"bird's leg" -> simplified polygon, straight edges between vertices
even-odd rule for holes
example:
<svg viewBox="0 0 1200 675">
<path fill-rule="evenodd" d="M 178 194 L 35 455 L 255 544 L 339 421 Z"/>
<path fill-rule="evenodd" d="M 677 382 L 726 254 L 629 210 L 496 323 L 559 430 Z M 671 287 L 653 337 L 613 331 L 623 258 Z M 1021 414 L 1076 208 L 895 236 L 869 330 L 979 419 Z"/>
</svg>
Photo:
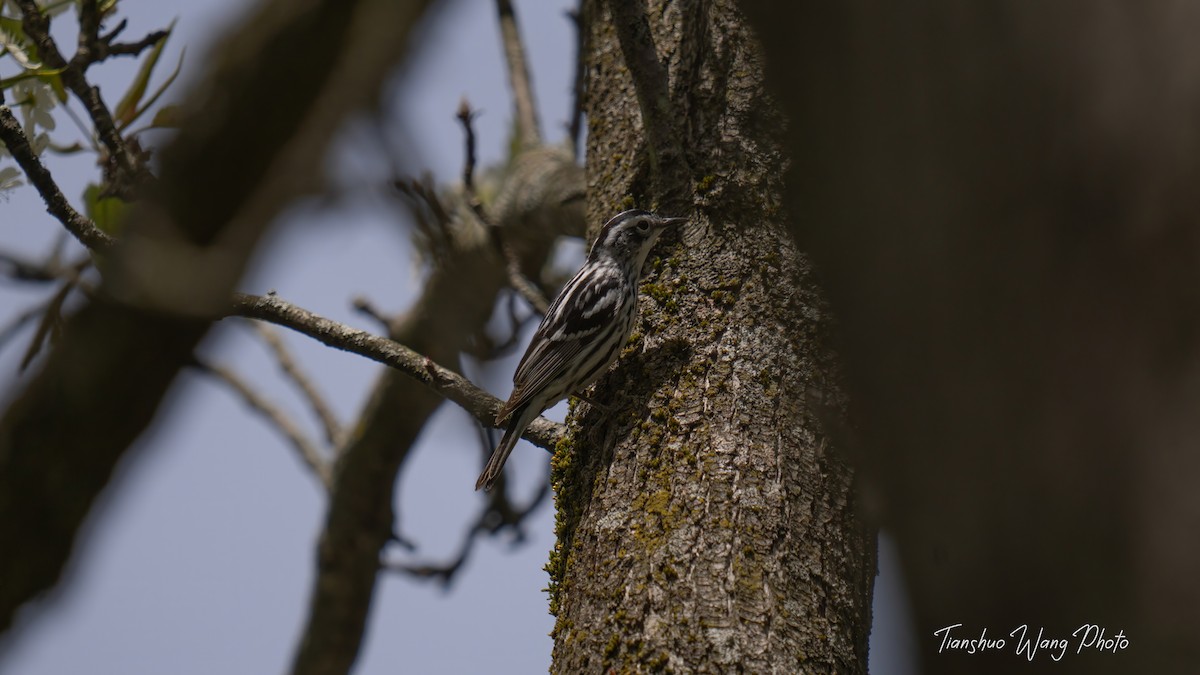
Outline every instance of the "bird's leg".
<svg viewBox="0 0 1200 675">
<path fill-rule="evenodd" d="M 576 398 L 583 401 L 588 404 L 588 405 L 606 412 L 611 412 L 608 406 L 597 402 L 587 396 L 581 391 L 571 394 Z"/>
</svg>

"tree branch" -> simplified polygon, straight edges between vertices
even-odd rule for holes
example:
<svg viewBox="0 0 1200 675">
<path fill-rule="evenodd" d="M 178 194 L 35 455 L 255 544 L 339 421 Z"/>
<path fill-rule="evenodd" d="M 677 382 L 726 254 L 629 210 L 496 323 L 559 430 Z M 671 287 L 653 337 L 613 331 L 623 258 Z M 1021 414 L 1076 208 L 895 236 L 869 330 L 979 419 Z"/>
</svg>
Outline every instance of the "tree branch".
<svg viewBox="0 0 1200 675">
<path fill-rule="evenodd" d="M 296 386 L 321 424 L 327 441 L 331 446 L 336 447 L 340 442 L 342 435 L 341 425 L 333 411 L 314 383 L 300 367 L 291 352 L 276 331 L 263 323 L 254 323 L 256 332 L 274 354 L 279 365 L 290 381 Z"/>
<path fill-rule="evenodd" d="M 474 177 L 476 138 L 472 122 L 475 116 L 467 100 L 463 97 L 456 116 L 464 130 L 464 164 L 462 180 L 467 203 L 489 232 L 506 262 L 506 271 L 511 287 L 519 293 L 540 314 L 544 315 L 548 309 L 549 303 L 540 290 L 522 274 L 519 259 L 515 251 L 505 243 L 503 232 L 486 211 L 475 190 Z"/>
<path fill-rule="evenodd" d="M 195 366 L 229 388 L 242 399 L 245 404 L 260 415 L 289 441 L 305 464 L 317 477 L 327 490 L 330 486 L 332 470 L 330 462 L 324 458 L 320 450 L 301 430 L 283 409 L 268 400 L 235 372 L 229 368 L 197 361 Z"/>
<path fill-rule="evenodd" d="M 227 299 L 266 224 L 302 190 L 312 190 L 312 178 L 338 125 L 347 113 L 370 100 L 405 45 L 408 31 L 426 3 L 267 0 L 225 38 L 204 81 L 192 91 L 180 131 L 160 155 L 162 176 L 144 202 L 132 211 L 122 245 L 112 247 L 109 269 L 98 296 L 70 317 L 54 350 L 0 418 L 0 551 L 0 631 L 7 629 L 20 606 L 56 584 L 75 543 L 76 533 L 128 447 L 153 419 L 167 390 L 210 326 L 196 299 Z M 118 159 L 124 149 L 99 96 L 78 71 L 67 68 L 61 76 L 70 89 L 86 101 L 104 142 L 116 141 Z M 148 252 L 181 253 L 180 260 L 218 260 L 222 269 L 198 274 L 139 277 L 138 272 L 156 271 Z M 51 59 L 47 20 L 32 1 L 18 0 L 28 31 L 45 59 Z M 157 297 L 148 282 L 186 289 L 183 303 L 159 308 L 148 307 L 144 296 Z M 55 452 L 28 452 L 29 448 L 53 448 Z"/>
<path fill-rule="evenodd" d="M 457 404 L 486 426 L 494 427 L 496 416 L 503 404 L 501 400 L 485 392 L 457 373 L 435 363 L 428 358 L 394 341 L 359 330 L 317 315 L 273 295 L 259 296 L 237 293 L 234 297 L 229 315 L 261 320 L 289 328 L 334 348 L 357 354 L 392 367 L 421 383 L 441 396 Z M 540 417 L 526 431 L 523 437 L 535 445 L 551 451 L 564 432 L 563 426 Z"/>
<path fill-rule="evenodd" d="M 19 123 L 7 105 L 0 105 L 0 137 L 10 153 L 38 191 L 46 205 L 47 211 L 87 248 L 98 251 L 106 250 L 113 245 L 114 239 L 96 227 L 92 221 L 75 210 L 62 193 L 54 179 L 33 150 Z"/>
<path fill-rule="evenodd" d="M 541 144 L 541 139 L 533 93 L 523 47 L 511 0 L 497 0 L 497 9 L 511 88 L 513 96 L 519 147 L 527 149 Z"/>
<path fill-rule="evenodd" d="M 424 579 L 434 579 L 447 586 L 452 582 L 456 574 L 468 560 L 480 535 L 494 532 L 503 526 L 511 526 L 517 529 L 518 542 L 524 538 L 524 534 L 520 530 L 520 525 L 530 513 L 541 505 L 550 494 L 549 481 L 542 481 L 538 489 L 526 505 L 520 508 L 514 508 L 502 491 L 495 491 L 489 494 L 494 495 L 482 510 L 465 534 L 454 557 L 444 563 L 416 562 L 386 562 L 383 567 L 390 571 Z"/>
<path fill-rule="evenodd" d="M 99 18 L 96 0 L 85 0 L 80 7 L 79 47 L 75 56 L 68 62 L 63 56 L 49 30 L 49 17 L 43 14 L 35 0 L 14 0 L 23 13 L 23 29 L 34 42 L 44 63 L 52 69 L 61 69 L 61 81 L 80 100 L 92 120 L 100 139 L 120 169 L 121 178 L 116 182 L 124 186 L 139 185 L 150 176 L 139 157 L 132 152 L 117 129 L 111 113 L 101 97 L 98 88 L 90 85 L 85 76 L 86 68 L 98 60 L 98 55 L 92 47 L 97 41 Z"/>
</svg>

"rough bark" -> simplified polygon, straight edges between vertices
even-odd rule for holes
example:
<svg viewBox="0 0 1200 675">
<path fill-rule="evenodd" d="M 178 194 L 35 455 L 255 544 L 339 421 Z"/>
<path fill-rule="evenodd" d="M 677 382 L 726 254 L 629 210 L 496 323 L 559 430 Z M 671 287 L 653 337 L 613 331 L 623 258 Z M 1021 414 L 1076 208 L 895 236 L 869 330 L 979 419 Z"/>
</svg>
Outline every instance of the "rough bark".
<svg viewBox="0 0 1200 675">
<path fill-rule="evenodd" d="M 1200 7 L 1193 3 L 1095 2 L 818 1 L 749 3 L 770 60 L 769 75 L 793 123 L 796 166 L 788 200 L 807 215 L 797 233 L 821 268 L 840 320 L 854 404 L 861 407 L 862 455 L 900 549 L 912 598 L 924 672 L 1002 673 L 1039 666 L 1061 673 L 1188 672 L 1200 657 L 1195 631 L 1200 594 L 1200 493 L 1194 488 L 1200 466 L 1200 349 L 1196 340 L 1200 305 L 1200 189 Z M 1072 643 L 1061 663 L 1039 654 L 1032 665 L 1017 655 L 1009 632 L 1023 624 Z M 960 637 L 1007 638 L 1008 649 L 975 654 L 941 653 L 933 630 L 964 623 Z M 1130 643 L 1116 653 L 1078 647 L 1071 633 L 1088 624 L 1103 626 L 1109 639 L 1122 631 Z"/>
<path fill-rule="evenodd" d="M 589 217 L 596 225 L 627 205 L 652 206 L 665 214 L 692 217 L 682 234 L 666 235 L 651 258 L 634 340 L 613 371 L 599 383 L 592 397 L 609 408 L 578 407 L 571 416 L 576 433 L 559 447 L 555 461 L 559 540 L 550 562 L 552 611 L 557 615 L 552 672 L 865 672 L 874 560 L 873 537 L 857 513 L 851 468 L 830 437 L 842 406 L 834 355 L 827 344 L 831 321 L 808 262 L 788 234 L 788 214 L 782 207 L 782 119 L 764 91 L 759 46 L 730 2 L 586 2 Z"/>
</svg>

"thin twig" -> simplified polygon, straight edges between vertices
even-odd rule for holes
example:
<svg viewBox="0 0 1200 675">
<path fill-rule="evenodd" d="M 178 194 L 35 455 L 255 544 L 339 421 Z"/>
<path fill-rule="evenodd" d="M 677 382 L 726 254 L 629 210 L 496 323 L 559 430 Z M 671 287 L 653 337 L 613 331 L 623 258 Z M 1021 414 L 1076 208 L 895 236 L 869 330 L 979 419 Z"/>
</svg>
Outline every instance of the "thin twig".
<svg viewBox="0 0 1200 675">
<path fill-rule="evenodd" d="M 519 262 L 509 247 L 500 242 L 506 259 L 506 269 L 509 282 L 513 289 L 523 297 L 539 315 L 545 315 L 549 308 L 549 302 L 537 287 L 522 274 Z"/>
<path fill-rule="evenodd" d="M 101 141 L 115 159 L 122 175 L 121 185 L 136 185 L 148 177 L 148 172 L 142 162 L 128 146 L 118 131 L 110 111 L 102 99 L 98 88 L 89 84 L 85 76 L 88 67 L 104 58 L 104 48 L 97 48 L 98 39 L 99 13 L 96 0 L 85 0 L 81 3 L 79 45 L 76 53 L 68 63 L 49 31 L 49 17 L 43 13 L 35 0 L 14 0 L 23 13 L 22 28 L 33 41 L 45 65 L 54 69 L 61 69 L 61 81 L 83 104 L 94 124 Z"/>
<path fill-rule="evenodd" d="M 440 260 L 447 256 L 454 246 L 453 238 L 450 233 L 451 217 L 438 196 L 436 189 L 431 183 L 431 179 L 427 177 L 425 181 L 398 179 L 393 182 L 393 186 L 405 199 L 405 203 L 413 217 L 418 230 L 428 243 L 432 260 Z"/>
<path fill-rule="evenodd" d="M 63 285 L 51 296 L 46 304 L 41 319 L 29 344 L 18 366 L 18 372 L 23 372 L 42 350 L 43 345 L 54 342 L 61 333 L 63 320 L 62 315 L 62 307 L 76 286 L 77 278 L 72 278 L 65 281 Z"/>
<path fill-rule="evenodd" d="M 102 47 L 99 60 L 112 56 L 137 56 L 143 51 L 153 46 L 170 35 L 169 31 L 160 30 L 151 33 L 136 42 L 128 43 L 116 43 L 111 41 L 111 37 L 107 36 L 98 43 Z"/>
<path fill-rule="evenodd" d="M 506 263 L 506 271 L 511 287 L 524 297 L 537 312 L 544 315 L 548 309 L 549 303 L 539 289 L 523 275 L 518 257 L 512 249 L 504 240 L 502 229 L 490 217 L 477 195 L 474 184 L 475 152 L 476 140 L 473 123 L 476 113 L 471 109 L 467 100 L 462 98 L 456 116 L 464 131 L 464 165 L 462 182 L 468 205 L 488 230 Z"/>
<path fill-rule="evenodd" d="M 352 306 L 355 311 L 377 322 L 379 326 L 385 329 L 389 328 L 391 324 L 391 319 L 376 306 L 370 299 L 363 296 L 357 296 L 352 301 Z"/>
<path fill-rule="evenodd" d="M 59 276 L 57 270 L 46 264 L 31 261 L 16 255 L 0 251 L 0 269 L 7 278 L 17 281 L 45 282 L 57 280 Z"/>
<path fill-rule="evenodd" d="M 53 216 L 78 240 L 89 249 L 100 251 L 110 248 L 115 242 L 113 238 L 96 227 L 92 221 L 75 210 L 62 193 L 54 179 L 33 150 L 19 123 L 6 105 L 0 105 L 0 137 L 10 153 L 38 191 L 47 207 L 47 211 Z"/>
<path fill-rule="evenodd" d="M 465 97 L 460 100 L 459 108 L 456 113 L 456 118 L 463 129 L 464 137 L 464 162 L 462 176 L 462 182 L 468 205 L 485 226 L 493 228 L 494 224 L 478 196 L 474 182 L 474 174 L 476 163 L 476 138 L 472 122 L 478 113 L 472 110 L 468 101 Z"/>
<path fill-rule="evenodd" d="M 0 349 L 3 349 L 6 344 L 19 333 L 19 331 L 34 320 L 43 315 L 53 298 L 37 303 L 29 307 L 20 314 L 12 319 L 3 329 L 0 329 Z"/>
<path fill-rule="evenodd" d="M 0 251 L 0 274 L 14 281 L 33 282 L 49 282 L 63 280 L 78 282 L 83 271 L 93 263 L 91 257 L 87 255 L 67 265 L 61 263 L 61 248 L 57 243 L 43 262 L 35 262 L 16 254 Z"/>
<path fill-rule="evenodd" d="M 471 109 L 470 104 L 464 96 L 460 101 L 456 116 L 464 131 L 464 161 L 462 175 L 463 185 L 471 197 L 475 195 L 474 174 L 476 163 L 476 138 L 472 123 L 478 112 Z"/>
<path fill-rule="evenodd" d="M 330 485 L 332 476 L 331 463 L 325 459 L 317 446 L 300 430 L 298 426 L 280 407 L 269 401 L 232 370 L 228 368 L 197 361 L 195 365 L 200 370 L 210 375 L 227 386 L 242 399 L 246 405 L 261 416 L 290 442 L 304 463 L 318 478 L 327 489 Z"/>
<path fill-rule="evenodd" d="M 539 483 L 538 490 L 526 505 L 519 509 L 513 509 L 506 496 L 502 497 L 500 491 L 493 491 L 486 506 L 480 512 L 464 536 L 456 555 L 445 563 L 406 563 L 393 561 L 383 562 L 383 568 L 391 572 L 400 573 L 423 579 L 434 579 L 445 585 L 449 585 L 457 573 L 467 561 L 480 535 L 485 534 L 494 534 L 504 527 L 512 527 L 517 533 L 518 540 L 524 539 L 524 535 L 520 527 L 529 514 L 541 505 L 549 494 L 549 480 L 544 480 Z"/>
<path fill-rule="evenodd" d="M 494 428 L 496 416 L 504 402 L 480 389 L 459 374 L 438 365 L 426 357 L 394 341 L 362 331 L 314 314 L 272 295 L 258 296 L 236 293 L 232 301 L 228 315 L 262 320 L 292 329 L 331 347 L 354 353 L 395 368 L 426 385 L 435 392 L 463 408 L 484 425 Z M 563 425 L 539 417 L 526 429 L 523 438 L 538 446 L 552 451 L 555 444 L 566 431 Z"/>
<path fill-rule="evenodd" d="M 529 72 L 511 0 L 497 0 L 497 8 L 500 27 L 513 95 L 518 134 L 518 143 L 520 148 L 531 148 L 540 145 L 541 141 L 539 126 Z"/>
<path fill-rule="evenodd" d="M 338 446 L 342 437 L 342 428 L 334 413 L 314 383 L 300 367 L 293 355 L 275 329 L 263 323 L 255 323 L 254 327 L 257 333 L 273 353 L 280 367 L 303 396 L 322 426 L 327 442 L 334 447 Z"/>
</svg>

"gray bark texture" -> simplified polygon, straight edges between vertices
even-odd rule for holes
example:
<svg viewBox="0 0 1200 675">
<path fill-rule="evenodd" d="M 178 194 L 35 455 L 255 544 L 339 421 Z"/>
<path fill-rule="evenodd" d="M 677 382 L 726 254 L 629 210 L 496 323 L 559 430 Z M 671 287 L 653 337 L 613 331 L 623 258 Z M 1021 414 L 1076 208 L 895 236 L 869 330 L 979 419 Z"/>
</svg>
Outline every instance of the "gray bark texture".
<svg viewBox="0 0 1200 675">
<path fill-rule="evenodd" d="M 828 346 L 831 320 L 805 256 L 792 241 L 781 199 L 786 162 L 782 150 L 783 119 L 765 91 L 760 49 L 732 2 L 633 2 L 585 1 L 588 212 L 594 226 L 632 204 L 693 219 L 681 232 L 666 234 L 650 257 L 634 339 L 616 366 L 589 396 L 608 410 L 581 405 L 572 411 L 573 436 L 559 447 L 554 465 L 559 541 L 551 557 L 551 608 L 557 617 L 552 672 L 864 672 L 875 560 L 873 534 L 858 515 L 850 466 L 832 439 L 843 405 L 833 353 Z"/>
</svg>

